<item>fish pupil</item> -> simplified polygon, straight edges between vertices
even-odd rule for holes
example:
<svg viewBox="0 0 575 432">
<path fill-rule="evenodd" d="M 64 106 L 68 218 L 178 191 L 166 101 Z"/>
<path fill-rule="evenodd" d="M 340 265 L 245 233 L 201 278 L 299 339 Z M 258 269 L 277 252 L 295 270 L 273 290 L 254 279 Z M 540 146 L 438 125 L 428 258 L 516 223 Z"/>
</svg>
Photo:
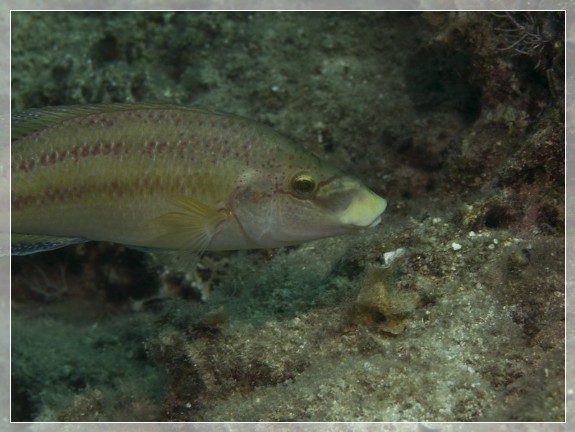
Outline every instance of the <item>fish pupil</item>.
<svg viewBox="0 0 575 432">
<path fill-rule="evenodd" d="M 314 180 L 307 174 L 301 174 L 296 176 L 295 176 L 292 182 L 292 186 L 294 191 L 299 194 L 304 194 L 306 195 L 312 193 L 315 189 L 316 185 Z"/>
</svg>

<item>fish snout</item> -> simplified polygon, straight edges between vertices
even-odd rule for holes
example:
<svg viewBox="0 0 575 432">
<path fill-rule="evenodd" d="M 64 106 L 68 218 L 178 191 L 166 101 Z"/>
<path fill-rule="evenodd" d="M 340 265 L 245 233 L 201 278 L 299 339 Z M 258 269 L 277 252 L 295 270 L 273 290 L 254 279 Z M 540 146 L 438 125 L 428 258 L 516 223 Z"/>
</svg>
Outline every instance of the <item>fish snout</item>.
<svg viewBox="0 0 575 432">
<path fill-rule="evenodd" d="M 387 201 L 367 188 L 362 187 L 356 196 L 347 208 L 340 214 L 340 222 L 346 225 L 353 226 L 359 228 L 370 228 L 378 225 L 381 221 L 381 217 L 387 206 Z"/>
</svg>

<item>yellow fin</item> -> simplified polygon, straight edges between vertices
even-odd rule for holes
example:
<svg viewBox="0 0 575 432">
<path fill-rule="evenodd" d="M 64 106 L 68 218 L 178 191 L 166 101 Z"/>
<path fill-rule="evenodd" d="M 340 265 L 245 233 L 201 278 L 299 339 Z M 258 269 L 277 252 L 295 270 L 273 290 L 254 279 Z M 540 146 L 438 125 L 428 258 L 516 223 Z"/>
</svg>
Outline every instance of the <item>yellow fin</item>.
<svg viewBox="0 0 575 432">
<path fill-rule="evenodd" d="M 182 212 L 172 212 L 164 214 L 150 221 L 155 227 L 160 229 L 164 233 L 156 237 L 152 242 L 151 247 L 171 249 L 186 249 L 202 253 L 208 246 L 212 238 L 217 233 L 219 225 L 228 218 L 228 214 L 224 211 L 216 210 L 205 204 L 188 197 L 171 197 L 167 199 L 171 204 L 182 209 Z"/>
</svg>

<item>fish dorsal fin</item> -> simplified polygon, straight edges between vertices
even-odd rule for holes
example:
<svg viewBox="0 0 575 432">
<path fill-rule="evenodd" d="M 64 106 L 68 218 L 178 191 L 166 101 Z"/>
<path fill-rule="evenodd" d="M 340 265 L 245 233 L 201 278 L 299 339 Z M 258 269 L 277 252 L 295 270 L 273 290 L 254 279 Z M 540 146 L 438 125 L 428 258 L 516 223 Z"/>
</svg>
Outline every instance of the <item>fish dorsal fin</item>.
<svg viewBox="0 0 575 432">
<path fill-rule="evenodd" d="M 150 221 L 156 231 L 159 229 L 164 233 L 154 239 L 150 246 L 156 248 L 189 250 L 201 253 L 207 248 L 214 235 L 218 232 L 220 225 L 230 217 L 228 211 L 213 209 L 212 207 L 188 197 L 171 197 L 166 200 L 183 211 L 166 213 Z"/>
<path fill-rule="evenodd" d="M 12 141 L 17 140 L 31 133 L 40 131 L 58 123 L 80 117 L 96 114 L 138 110 L 144 110 L 175 109 L 183 111 L 191 111 L 201 113 L 209 113 L 213 115 L 225 115 L 204 107 L 197 107 L 178 105 L 167 103 L 114 103 L 110 104 L 75 105 L 67 106 L 56 106 L 41 108 L 36 108 L 12 113 L 11 122 Z"/>
</svg>

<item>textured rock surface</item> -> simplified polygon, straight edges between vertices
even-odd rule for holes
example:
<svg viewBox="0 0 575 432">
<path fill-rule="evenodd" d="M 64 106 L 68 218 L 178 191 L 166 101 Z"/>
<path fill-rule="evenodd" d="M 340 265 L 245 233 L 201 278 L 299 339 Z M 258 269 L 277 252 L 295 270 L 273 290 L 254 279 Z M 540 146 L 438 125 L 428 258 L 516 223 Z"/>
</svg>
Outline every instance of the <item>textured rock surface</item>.
<svg viewBox="0 0 575 432">
<path fill-rule="evenodd" d="M 37 13 L 14 13 L 12 20 L 12 108 L 97 102 L 162 101 L 205 105 L 260 120 L 304 143 L 311 150 L 360 178 L 390 202 L 381 226 L 356 236 L 337 238 L 281 250 L 206 255 L 199 261 L 186 257 L 153 257 L 111 245 L 94 244 L 13 260 L 13 420 L 136 420 L 405 421 L 562 421 L 564 406 L 564 228 L 563 19 L 561 14 L 417 13 Z M 400 248 L 407 252 L 384 269 L 383 254 Z"/>
</svg>

